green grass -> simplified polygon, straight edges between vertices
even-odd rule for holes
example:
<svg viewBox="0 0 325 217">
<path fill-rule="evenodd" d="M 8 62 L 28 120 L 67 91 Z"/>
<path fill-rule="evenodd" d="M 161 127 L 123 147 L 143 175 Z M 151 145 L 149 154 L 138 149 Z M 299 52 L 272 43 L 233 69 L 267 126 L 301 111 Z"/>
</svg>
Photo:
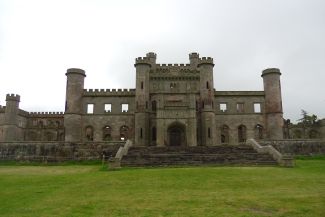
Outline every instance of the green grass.
<svg viewBox="0 0 325 217">
<path fill-rule="evenodd" d="M 101 164 L 93 165 L 35 166 L 27 165 L 0 165 L 0 216 L 47 216 L 163 216 L 228 216 L 274 216 L 293 217 L 325 216 L 325 157 L 320 157 L 315 159 L 300 159 L 296 161 L 296 167 L 292 168 L 270 167 L 195 167 L 181 168 L 125 169 L 114 171 L 107 171 L 102 168 Z"/>
</svg>

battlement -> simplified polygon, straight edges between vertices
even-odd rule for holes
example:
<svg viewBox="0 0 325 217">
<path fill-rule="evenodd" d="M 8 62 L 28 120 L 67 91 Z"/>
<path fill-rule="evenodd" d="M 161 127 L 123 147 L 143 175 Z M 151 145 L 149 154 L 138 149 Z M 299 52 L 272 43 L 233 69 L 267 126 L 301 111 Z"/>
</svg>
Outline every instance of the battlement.
<svg viewBox="0 0 325 217">
<path fill-rule="evenodd" d="M 139 57 L 135 59 L 135 66 L 137 66 L 139 64 L 146 64 L 151 66 L 150 58 L 148 57 Z"/>
<path fill-rule="evenodd" d="M 198 65 L 207 64 L 209 64 L 214 65 L 213 58 L 209 57 L 203 57 L 199 59 L 199 61 Z"/>
<path fill-rule="evenodd" d="M 64 112 L 29 112 L 29 116 L 33 117 L 38 116 L 36 117 L 42 116 L 42 117 L 44 116 L 49 117 L 47 116 L 54 117 L 63 116 L 64 114 Z"/>
<path fill-rule="evenodd" d="M 7 94 L 6 97 L 6 101 L 18 101 L 19 103 L 20 99 L 20 96 L 17 94 Z"/>
<path fill-rule="evenodd" d="M 157 56 L 156 53 L 152 52 L 150 52 L 146 54 L 147 59 L 148 58 L 152 58 L 156 59 Z"/>
<path fill-rule="evenodd" d="M 267 74 L 277 74 L 281 75 L 281 73 L 279 69 L 277 68 L 268 68 L 262 71 L 262 76 L 261 74 L 262 77 Z"/>
<path fill-rule="evenodd" d="M 77 68 L 69 68 L 68 70 L 67 68 L 67 72 L 66 75 L 73 74 L 78 74 L 83 76 L 86 77 L 85 71 L 81 69 Z"/>
<path fill-rule="evenodd" d="M 122 96 L 134 96 L 135 94 L 135 89 L 84 89 L 84 96 Z"/>
</svg>

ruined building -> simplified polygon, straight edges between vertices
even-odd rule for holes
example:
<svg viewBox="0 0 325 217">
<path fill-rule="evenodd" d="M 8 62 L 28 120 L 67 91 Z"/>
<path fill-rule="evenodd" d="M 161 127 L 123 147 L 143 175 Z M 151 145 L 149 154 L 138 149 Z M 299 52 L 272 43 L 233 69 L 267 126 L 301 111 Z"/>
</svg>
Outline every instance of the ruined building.
<svg viewBox="0 0 325 217">
<path fill-rule="evenodd" d="M 189 58 L 189 64 L 156 64 L 156 53 L 149 53 L 144 57 L 140 57 L 135 59 L 136 83 L 136 89 L 84 89 L 85 71 L 75 68 L 67 69 L 66 107 L 64 113 L 54 112 L 47 112 L 37 113 L 24 111 L 19 108 L 20 95 L 10 94 L 6 95 L 6 106 L 0 107 L 0 141 L 4 142 L 17 141 L 62 141 L 76 143 L 91 141 L 95 142 L 108 141 L 123 141 L 129 139 L 133 141 L 135 146 L 209 146 L 223 144 L 237 144 L 243 142 L 248 138 L 277 140 L 283 138 L 283 115 L 281 95 L 280 70 L 275 68 L 265 69 L 261 74 L 264 85 L 264 91 L 217 91 L 218 87 L 214 87 L 213 59 L 209 57 L 200 58 L 198 53 L 190 53 Z M 313 129 L 318 137 L 325 137 L 325 126 L 324 120 L 317 129 Z"/>
</svg>

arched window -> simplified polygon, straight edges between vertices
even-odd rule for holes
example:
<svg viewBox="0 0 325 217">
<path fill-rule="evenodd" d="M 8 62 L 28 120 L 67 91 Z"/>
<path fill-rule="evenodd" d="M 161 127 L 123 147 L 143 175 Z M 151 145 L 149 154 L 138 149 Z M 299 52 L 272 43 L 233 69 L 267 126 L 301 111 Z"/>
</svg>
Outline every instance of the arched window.
<svg viewBox="0 0 325 217">
<path fill-rule="evenodd" d="M 152 111 L 156 111 L 157 107 L 157 103 L 154 99 L 154 101 L 152 101 Z"/>
<path fill-rule="evenodd" d="M 94 131 L 92 126 L 87 126 L 85 129 L 85 136 L 87 141 L 93 141 L 93 139 Z"/>
<path fill-rule="evenodd" d="M 124 125 L 120 127 L 120 140 L 122 141 L 126 141 L 128 139 L 129 129 L 126 125 Z"/>
<path fill-rule="evenodd" d="M 255 127 L 254 132 L 255 130 L 255 139 L 259 140 L 262 139 L 263 139 L 263 127 L 259 124 L 258 123 Z"/>
<path fill-rule="evenodd" d="M 221 128 L 221 143 L 229 143 L 229 127 L 227 125 L 223 125 Z"/>
<path fill-rule="evenodd" d="M 153 127 L 152 130 L 152 141 L 156 141 L 157 136 L 156 133 L 157 135 L 156 128 L 156 127 Z"/>
<path fill-rule="evenodd" d="M 47 141 L 54 141 L 54 136 L 52 132 L 46 132 L 44 136 L 44 140 Z"/>
<path fill-rule="evenodd" d="M 238 142 L 241 143 L 246 142 L 246 126 L 242 125 L 241 124 L 238 128 Z"/>
<path fill-rule="evenodd" d="M 111 134 L 111 130 L 112 130 L 110 126 L 106 125 L 105 127 L 104 125 L 103 132 L 103 140 L 106 141 L 110 141 L 112 139 Z"/>
</svg>

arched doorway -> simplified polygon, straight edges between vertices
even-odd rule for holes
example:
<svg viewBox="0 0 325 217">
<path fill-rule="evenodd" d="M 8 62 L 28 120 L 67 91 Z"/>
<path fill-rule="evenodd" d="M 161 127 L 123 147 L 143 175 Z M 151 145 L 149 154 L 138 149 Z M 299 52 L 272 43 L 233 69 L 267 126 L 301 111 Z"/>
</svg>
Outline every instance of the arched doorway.
<svg viewBox="0 0 325 217">
<path fill-rule="evenodd" d="M 168 129 L 168 136 L 169 146 L 185 146 L 186 144 L 185 127 L 183 124 L 179 123 L 175 123 L 171 125 L 170 125 Z"/>
</svg>

